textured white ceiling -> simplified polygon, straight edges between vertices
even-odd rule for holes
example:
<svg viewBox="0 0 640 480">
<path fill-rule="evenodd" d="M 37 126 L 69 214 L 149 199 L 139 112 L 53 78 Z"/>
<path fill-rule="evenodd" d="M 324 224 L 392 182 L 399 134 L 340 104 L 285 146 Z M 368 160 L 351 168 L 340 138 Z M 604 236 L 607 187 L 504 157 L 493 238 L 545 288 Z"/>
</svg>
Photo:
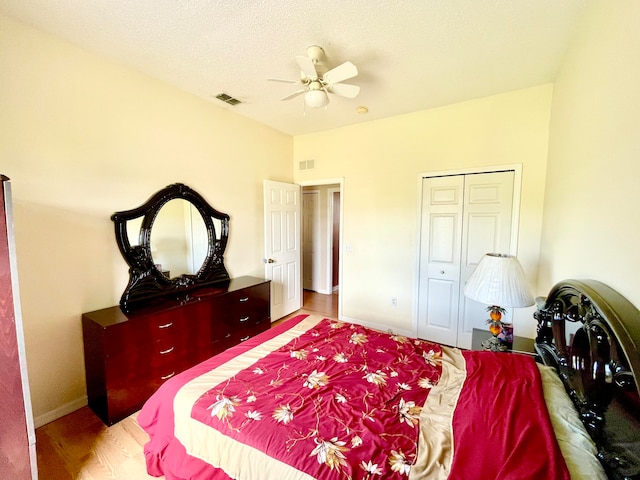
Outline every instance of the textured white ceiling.
<svg viewBox="0 0 640 480">
<path fill-rule="evenodd" d="M 553 81 L 577 23 L 590 0 L 202 0 L 0 0 L 0 12 L 89 49 L 106 55 L 214 103 L 292 135 L 305 134 L 513 90 Z M 279 101 L 298 86 L 265 81 L 270 77 L 297 80 L 300 75 L 294 57 L 306 54 L 306 47 L 316 44 L 324 47 L 328 69 L 348 60 L 358 66 L 359 76 L 347 82 L 361 86 L 360 96 L 352 100 L 333 96 L 327 109 L 303 109 L 303 97 Z M 213 98 L 223 91 L 244 103 L 232 107 Z M 355 111 L 360 104 L 368 107 L 369 113 L 363 116 Z"/>
</svg>

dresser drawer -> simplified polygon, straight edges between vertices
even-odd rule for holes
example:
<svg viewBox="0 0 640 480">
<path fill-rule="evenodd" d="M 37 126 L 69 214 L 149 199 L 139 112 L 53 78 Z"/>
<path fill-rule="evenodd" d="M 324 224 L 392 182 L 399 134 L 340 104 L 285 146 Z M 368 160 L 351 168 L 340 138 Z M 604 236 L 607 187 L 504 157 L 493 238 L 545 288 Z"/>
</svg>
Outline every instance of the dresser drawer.
<svg viewBox="0 0 640 480">
<path fill-rule="evenodd" d="M 222 319 L 213 318 L 210 322 L 211 326 L 211 332 L 210 355 L 211 356 L 215 355 L 223 351 L 237 343 L 234 338 L 233 333 L 234 330 L 228 321 L 226 322 Z"/>
<path fill-rule="evenodd" d="M 141 346 L 137 349 L 117 353 L 106 358 L 105 363 L 105 382 L 108 388 L 120 382 L 131 383 L 133 379 L 149 375 L 150 368 L 161 371 L 160 376 L 164 376 L 174 370 L 174 366 L 180 353 L 173 347 L 161 350 L 158 343 L 151 345 L 145 345 Z"/>
<path fill-rule="evenodd" d="M 166 380 L 161 380 L 159 375 L 148 369 L 147 374 L 143 376 L 132 378 L 130 382 L 122 381 L 110 387 L 107 391 L 104 405 L 92 405 L 91 400 L 89 405 L 96 409 L 98 414 L 104 416 L 103 420 L 108 424 L 112 424 L 125 418 L 141 408 L 148 399 L 159 387 Z"/>
<path fill-rule="evenodd" d="M 107 356 L 115 355 L 127 351 L 135 350 L 158 341 L 164 341 L 165 343 L 176 336 L 176 331 L 178 327 L 176 324 L 176 316 L 171 312 L 167 312 L 157 316 L 144 317 L 136 318 L 135 320 L 115 325 L 109 328 L 104 331 L 104 349 Z"/>
<path fill-rule="evenodd" d="M 270 323 L 268 319 L 264 319 L 260 322 L 257 322 L 250 326 L 246 326 L 235 331 L 233 338 L 234 338 L 234 343 L 240 343 L 247 340 L 252 337 L 270 328 Z"/>
<path fill-rule="evenodd" d="M 205 320 L 211 317 L 211 305 L 207 302 L 195 302 L 180 308 L 171 309 L 155 315 L 143 316 L 138 317 L 131 321 L 122 323 L 105 330 L 104 336 L 105 340 L 105 354 L 109 356 L 125 351 L 131 351 L 156 342 L 162 344 L 159 348 L 163 350 L 175 346 L 186 346 L 191 343 L 193 347 L 207 345 L 207 339 L 210 335 L 210 323 Z"/>
<path fill-rule="evenodd" d="M 268 315 L 269 309 L 269 284 L 265 284 L 243 289 L 228 295 L 226 306 L 227 310 L 228 320 L 231 324 L 239 328 L 243 328 L 250 325 L 255 325 L 261 322 Z"/>
<path fill-rule="evenodd" d="M 225 288 L 215 287 L 196 291 L 186 303 L 170 302 L 136 313 L 123 313 L 117 306 L 88 313 L 82 315 L 87 393 L 90 406 L 108 426 L 135 412 L 168 379 L 216 354 L 269 328 L 270 324 L 270 299 L 269 282 L 251 277 L 242 277 L 234 280 Z"/>
<path fill-rule="evenodd" d="M 122 352 L 137 349 L 140 345 L 149 344 L 149 332 L 148 319 L 142 318 L 135 321 L 118 324 L 104 330 L 104 352 L 106 356 L 111 356 Z"/>
<path fill-rule="evenodd" d="M 264 284 L 246 288 L 230 293 L 226 296 L 232 308 L 265 308 L 269 303 L 269 284 Z"/>
</svg>

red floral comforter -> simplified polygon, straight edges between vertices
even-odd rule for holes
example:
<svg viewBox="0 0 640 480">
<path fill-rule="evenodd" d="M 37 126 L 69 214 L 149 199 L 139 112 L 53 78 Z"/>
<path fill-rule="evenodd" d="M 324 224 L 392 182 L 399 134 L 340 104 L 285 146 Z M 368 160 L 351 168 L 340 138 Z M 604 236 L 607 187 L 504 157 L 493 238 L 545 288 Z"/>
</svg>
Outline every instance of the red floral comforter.
<svg viewBox="0 0 640 480">
<path fill-rule="evenodd" d="M 542 398 L 537 370 L 531 359 L 523 356 L 462 351 L 329 319 L 301 316 L 198 366 L 164 385 L 147 403 L 137 419 L 152 437 L 145 449 L 149 474 L 166 476 L 167 480 L 216 478 L 258 479 L 455 478 L 568 478 Z"/>
</svg>

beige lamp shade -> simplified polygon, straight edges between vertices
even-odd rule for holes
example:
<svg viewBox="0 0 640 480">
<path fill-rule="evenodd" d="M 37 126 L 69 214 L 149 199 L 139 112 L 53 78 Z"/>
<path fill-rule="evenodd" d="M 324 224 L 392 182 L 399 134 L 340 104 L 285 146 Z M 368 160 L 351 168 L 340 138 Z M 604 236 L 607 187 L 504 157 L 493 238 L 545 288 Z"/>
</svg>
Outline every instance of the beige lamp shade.
<svg viewBox="0 0 640 480">
<path fill-rule="evenodd" d="M 516 257 L 511 255 L 494 253 L 488 253 L 483 256 L 470 277 L 464 289 L 464 295 L 471 299 L 485 304 L 498 306 L 506 308 L 517 307 L 526 307 L 534 304 L 534 299 L 528 285 L 522 268 Z"/>
</svg>

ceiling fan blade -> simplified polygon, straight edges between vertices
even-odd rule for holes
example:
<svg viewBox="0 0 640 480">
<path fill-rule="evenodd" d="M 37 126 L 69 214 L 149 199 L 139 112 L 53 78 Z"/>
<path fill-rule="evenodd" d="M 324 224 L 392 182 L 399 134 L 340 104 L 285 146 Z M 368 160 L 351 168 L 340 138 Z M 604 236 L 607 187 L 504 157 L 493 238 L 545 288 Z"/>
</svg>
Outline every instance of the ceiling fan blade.
<svg viewBox="0 0 640 480">
<path fill-rule="evenodd" d="M 280 99 L 282 101 L 291 99 L 300 95 L 306 92 L 307 90 L 306 88 L 294 92 Z"/>
<path fill-rule="evenodd" d="M 359 93 L 361 87 L 354 85 L 341 83 L 332 84 L 327 86 L 329 92 L 343 97 L 350 98 L 355 98 Z"/>
<path fill-rule="evenodd" d="M 323 81 L 329 85 L 338 83 L 356 76 L 358 75 L 358 71 L 356 67 L 353 63 L 348 61 L 326 72 L 323 76 Z"/>
<path fill-rule="evenodd" d="M 275 78 L 267 78 L 267 81 L 271 81 L 285 83 L 292 84 L 296 84 L 300 83 L 300 82 L 292 80 L 279 79 Z"/>
<path fill-rule="evenodd" d="M 296 56 L 296 61 L 301 71 L 303 72 L 304 76 L 311 80 L 316 80 L 318 77 L 313 61 L 309 58 L 304 56 Z"/>
</svg>

